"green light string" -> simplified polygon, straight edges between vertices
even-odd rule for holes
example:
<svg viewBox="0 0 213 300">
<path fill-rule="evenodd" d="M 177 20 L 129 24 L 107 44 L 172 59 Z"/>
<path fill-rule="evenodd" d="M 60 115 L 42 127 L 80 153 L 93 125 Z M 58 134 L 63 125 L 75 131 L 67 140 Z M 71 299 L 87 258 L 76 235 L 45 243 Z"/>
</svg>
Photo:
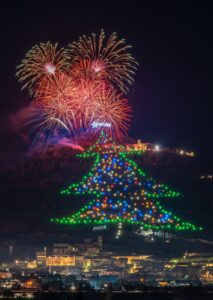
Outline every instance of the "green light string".
<svg viewBox="0 0 213 300">
<path fill-rule="evenodd" d="M 84 158 L 91 157 L 95 157 L 93 165 L 89 172 L 82 179 L 79 184 L 73 183 L 66 189 L 60 192 L 63 194 L 71 194 L 80 195 L 91 194 L 96 197 L 70 217 L 51 219 L 51 221 L 62 224 L 68 224 L 72 225 L 79 224 L 91 224 L 100 225 L 121 223 L 142 225 L 144 229 L 165 230 L 173 230 L 177 231 L 190 230 L 194 231 L 203 229 L 191 223 L 182 221 L 180 218 L 168 211 L 161 206 L 160 202 L 155 200 L 155 198 L 165 198 L 177 197 L 181 194 L 171 190 L 165 184 L 155 184 L 154 180 L 146 175 L 140 167 L 132 160 L 126 157 L 127 155 L 136 154 L 140 154 L 144 151 L 123 151 L 125 147 L 117 144 L 110 139 L 110 145 L 108 139 L 106 139 L 106 135 L 102 132 L 97 142 L 82 154 L 78 154 L 78 157 Z M 150 192 L 145 189 L 141 189 L 131 192 L 132 185 L 127 185 L 127 182 L 131 182 L 135 180 L 133 187 L 136 186 L 138 187 L 143 183 L 139 182 L 140 176 L 147 179 L 142 181 L 145 186 L 149 182 L 149 188 L 157 191 Z M 108 176 L 109 180 L 113 180 L 111 185 L 102 179 L 101 184 L 105 186 L 102 189 L 97 179 L 101 176 Z M 117 186 L 124 185 L 129 192 L 124 194 Z M 117 171 L 123 166 L 124 164 L 123 172 Z M 120 180 L 116 179 L 116 173 Z M 108 165 L 108 172 L 105 170 Z M 121 179 L 125 177 L 125 182 Z M 130 181 L 126 180 L 130 177 Z M 113 187 L 117 187 L 116 191 Z M 105 194 L 109 191 L 109 195 Z M 118 198 L 120 194 L 121 198 Z"/>
</svg>

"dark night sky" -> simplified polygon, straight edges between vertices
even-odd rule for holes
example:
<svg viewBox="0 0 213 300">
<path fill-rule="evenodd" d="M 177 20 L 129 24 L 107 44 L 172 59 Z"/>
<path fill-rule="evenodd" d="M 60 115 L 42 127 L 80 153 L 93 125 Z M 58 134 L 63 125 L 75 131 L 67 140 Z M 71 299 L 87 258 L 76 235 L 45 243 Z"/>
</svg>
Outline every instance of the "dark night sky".
<svg viewBox="0 0 213 300">
<path fill-rule="evenodd" d="M 84 1 L 50 1 L 8 1 L 1 1 L 0 23 L 1 41 L 1 63 L 0 74 L 1 78 L 0 103 L 0 110 L 3 117 L 0 133 L 4 152 L 12 145 L 14 150 L 19 147 L 19 139 L 10 133 L 5 124 L 6 116 L 24 105 L 27 101 L 27 94 L 20 91 L 20 87 L 14 75 L 16 66 L 27 52 L 34 44 L 44 41 L 59 42 L 60 45 L 65 46 L 72 41 L 77 39 L 79 35 L 97 32 L 103 27 L 107 34 L 116 31 L 120 38 L 124 37 L 133 47 L 133 54 L 140 64 L 135 80 L 135 83 L 130 92 L 129 97 L 134 109 L 134 115 L 130 132 L 131 136 L 140 138 L 144 140 L 170 146 L 182 146 L 197 151 L 208 160 L 212 160 L 212 133 L 210 119 L 212 115 L 210 104 L 213 94 L 212 82 L 213 58 L 213 28 L 212 24 L 213 14 L 213 6 L 204 1 L 142 1 Z"/>
</svg>

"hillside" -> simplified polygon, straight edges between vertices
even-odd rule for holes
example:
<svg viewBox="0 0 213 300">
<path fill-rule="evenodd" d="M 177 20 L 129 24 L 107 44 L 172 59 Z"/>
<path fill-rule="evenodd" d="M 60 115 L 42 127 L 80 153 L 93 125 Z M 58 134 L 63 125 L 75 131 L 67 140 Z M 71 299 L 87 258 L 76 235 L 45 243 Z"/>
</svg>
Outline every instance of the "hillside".
<svg viewBox="0 0 213 300">
<path fill-rule="evenodd" d="M 1 173 L 1 184 L 0 237 L 1 240 L 12 240 L 21 241 L 27 243 L 44 241 L 44 239 L 52 241 L 60 237 L 66 239 L 66 237 L 75 232 L 81 231 L 81 229 L 55 225 L 49 222 L 50 217 L 63 216 L 67 215 L 77 209 L 91 197 L 87 196 L 83 198 L 78 196 L 61 196 L 59 192 L 70 183 L 78 181 L 85 174 L 86 174 L 92 165 L 93 159 L 82 159 L 75 157 L 77 152 L 67 147 L 59 146 L 52 146 L 44 153 L 38 153 L 34 156 L 28 159 L 20 166 L 12 171 Z M 172 188 L 180 192 L 184 196 L 176 199 L 164 199 L 163 205 L 186 219 L 196 223 L 205 227 L 205 231 L 199 236 L 211 239 L 213 235 L 212 229 L 212 221 L 208 213 L 213 207 L 211 195 L 213 191 L 212 181 L 201 180 L 200 176 L 208 171 L 205 165 L 200 162 L 198 158 L 185 157 L 167 152 L 156 153 L 148 152 L 132 158 L 149 174 L 158 182 L 165 183 Z M 88 229 L 87 234 L 92 230 Z"/>
</svg>

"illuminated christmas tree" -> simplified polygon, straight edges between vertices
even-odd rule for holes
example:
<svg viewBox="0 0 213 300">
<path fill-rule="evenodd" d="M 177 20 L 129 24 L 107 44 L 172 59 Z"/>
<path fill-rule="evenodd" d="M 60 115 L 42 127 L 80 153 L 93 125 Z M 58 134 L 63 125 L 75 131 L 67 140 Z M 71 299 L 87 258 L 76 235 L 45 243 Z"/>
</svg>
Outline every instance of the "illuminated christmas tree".
<svg viewBox="0 0 213 300">
<path fill-rule="evenodd" d="M 142 226 L 144 230 L 151 229 L 155 231 L 163 230 L 166 231 L 190 231 L 202 230 L 202 228 L 183 220 L 164 208 L 160 202 L 160 198 L 167 198 L 178 197 L 180 193 L 170 190 L 165 184 L 158 184 L 143 171 L 139 168 L 135 162 L 128 157 L 132 154 L 137 154 L 143 151 L 127 151 L 125 147 L 116 143 L 102 131 L 99 138 L 95 144 L 86 151 L 78 156 L 82 158 L 93 157 L 95 162 L 88 174 L 83 177 L 80 183 L 70 185 L 67 189 L 62 191 L 61 194 L 73 194 L 84 195 L 89 194 L 92 200 L 85 204 L 81 209 L 70 216 L 50 220 L 62 224 L 81 224 L 102 225 L 117 224 L 120 229 L 124 223 L 129 224 L 136 224 Z"/>
</svg>

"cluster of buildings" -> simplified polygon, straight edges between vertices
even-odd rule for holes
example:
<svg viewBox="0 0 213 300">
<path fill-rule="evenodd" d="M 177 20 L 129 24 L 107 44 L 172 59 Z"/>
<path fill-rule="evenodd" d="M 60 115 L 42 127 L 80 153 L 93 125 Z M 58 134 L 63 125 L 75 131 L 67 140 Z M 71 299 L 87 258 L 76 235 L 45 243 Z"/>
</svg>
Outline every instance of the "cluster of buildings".
<svg viewBox="0 0 213 300">
<path fill-rule="evenodd" d="M 165 151 L 177 154 L 183 156 L 193 157 L 195 156 L 195 152 L 191 151 L 187 151 L 183 149 L 171 149 L 168 147 L 164 147 L 163 149 L 160 145 L 149 143 L 145 143 L 138 139 L 136 143 L 126 144 L 126 150 L 129 151 L 149 151 L 154 152 Z"/>
<path fill-rule="evenodd" d="M 168 287 L 166 286 L 174 287 L 191 285 L 196 286 L 209 285 L 213 285 L 213 254 L 185 253 L 183 257 L 171 259 L 159 259 L 151 255 L 139 254 L 129 255 L 131 254 L 119 254 L 112 251 L 105 251 L 103 247 L 103 241 L 100 235 L 96 243 L 89 239 L 85 239 L 83 243 L 74 245 L 65 243 L 56 244 L 50 249 L 44 248 L 42 251 L 36 252 L 35 259 L 19 260 L 0 264 L 0 291 L 10 290 L 17 293 L 39 290 L 60 290 L 73 291 L 85 289 L 93 289 L 100 290 L 110 285 L 115 289 L 123 290 L 128 285 L 134 283 L 135 289 L 139 286 Z"/>
</svg>

